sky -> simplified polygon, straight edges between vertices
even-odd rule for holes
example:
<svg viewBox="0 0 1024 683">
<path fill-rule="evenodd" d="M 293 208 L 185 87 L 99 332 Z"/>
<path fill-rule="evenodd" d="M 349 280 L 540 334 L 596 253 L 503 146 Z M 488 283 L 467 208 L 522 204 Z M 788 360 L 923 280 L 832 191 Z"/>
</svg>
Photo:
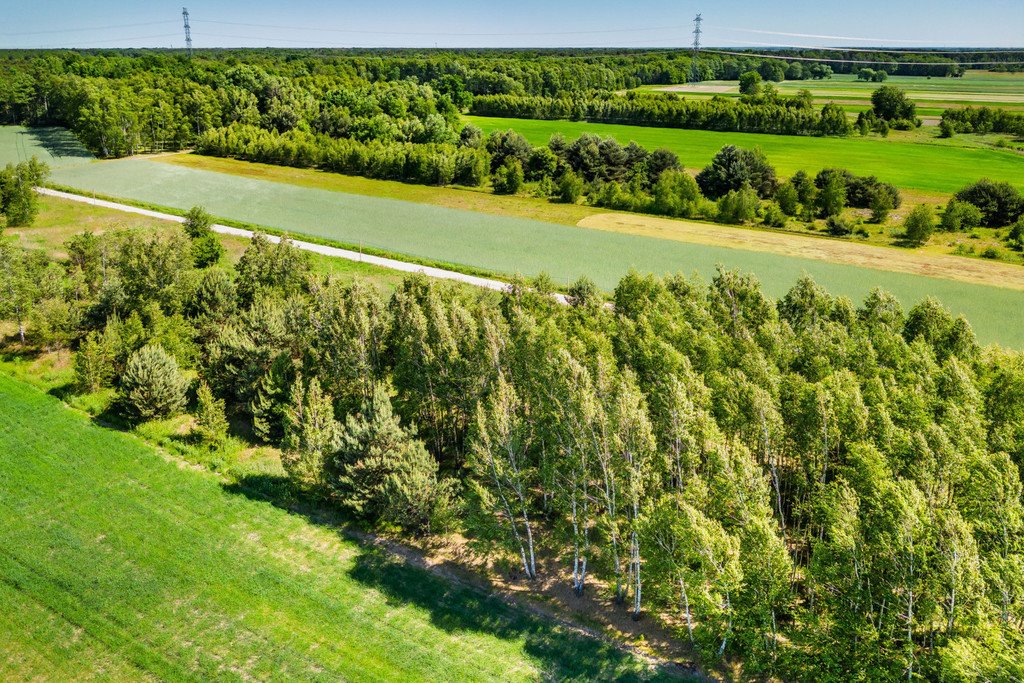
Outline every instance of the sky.
<svg viewBox="0 0 1024 683">
<path fill-rule="evenodd" d="M 719 0 L 699 2 L 672 0 L 498 0 L 463 2 L 451 0 L 378 0 L 359 2 L 348 0 L 187 0 L 194 47 L 585 47 L 675 47 L 691 45 L 694 14 L 703 12 L 703 45 L 723 47 L 829 46 L 950 47 L 1024 47 L 1024 0 L 861 0 L 843 3 L 826 0 Z M 181 4 L 116 0 L 38 0 L 34 2 L 6 3 L 0 28 L 0 48 L 99 47 L 184 47 Z"/>
</svg>

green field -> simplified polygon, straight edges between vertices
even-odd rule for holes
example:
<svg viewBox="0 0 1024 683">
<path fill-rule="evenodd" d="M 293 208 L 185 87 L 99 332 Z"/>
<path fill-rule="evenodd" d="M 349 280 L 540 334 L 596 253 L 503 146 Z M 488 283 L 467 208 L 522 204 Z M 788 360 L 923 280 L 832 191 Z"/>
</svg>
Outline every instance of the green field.
<svg viewBox="0 0 1024 683">
<path fill-rule="evenodd" d="M 951 194 L 982 177 L 1008 181 L 1024 190 L 1024 154 L 1008 150 L 965 147 L 955 141 L 931 140 L 927 142 L 874 138 L 827 138 L 722 132 L 564 121 L 550 121 L 471 116 L 466 119 L 487 132 L 512 128 L 521 133 L 534 145 L 544 145 L 553 133 L 561 133 L 571 140 L 586 132 L 613 137 L 624 144 L 632 140 L 650 149 L 664 147 L 676 152 L 687 168 L 700 168 L 707 164 L 718 150 L 729 144 L 750 148 L 760 147 L 783 177 L 802 169 L 812 173 L 827 167 L 844 167 L 857 174 L 872 175 L 903 188 L 934 194 Z"/>
<path fill-rule="evenodd" d="M 49 165 L 51 169 L 77 166 L 89 163 L 95 157 L 83 147 L 74 134 L 64 128 L 26 128 L 18 126 L 0 126 L 0 166 L 27 160 L 35 156 Z"/>
<path fill-rule="evenodd" d="M 606 644 L 578 636 L 469 588 L 456 586 L 349 540 L 332 527 L 321 526 L 247 495 L 207 473 L 173 463 L 131 436 L 100 428 L 40 391 L 0 373 L 0 676 L 0 680 L 367 680 L 534 680 L 540 678 L 643 678 L 646 666 Z"/>
<path fill-rule="evenodd" d="M 1024 75 L 1013 73 L 1000 73 L 968 70 L 962 78 L 935 78 L 900 76 L 889 77 L 884 83 L 904 90 L 917 105 L 919 116 L 939 116 L 945 108 L 968 106 L 990 106 L 1015 110 L 1024 109 Z M 871 107 L 870 95 L 882 84 L 862 81 L 850 74 L 840 74 L 826 80 L 785 81 L 774 85 L 781 94 L 792 95 L 805 89 L 811 92 L 816 104 L 834 102 L 842 104 L 848 111 L 859 112 Z M 642 86 L 639 90 L 668 90 L 690 98 L 706 98 L 714 96 L 739 97 L 738 83 L 734 81 L 707 81 L 696 85 Z"/>
</svg>

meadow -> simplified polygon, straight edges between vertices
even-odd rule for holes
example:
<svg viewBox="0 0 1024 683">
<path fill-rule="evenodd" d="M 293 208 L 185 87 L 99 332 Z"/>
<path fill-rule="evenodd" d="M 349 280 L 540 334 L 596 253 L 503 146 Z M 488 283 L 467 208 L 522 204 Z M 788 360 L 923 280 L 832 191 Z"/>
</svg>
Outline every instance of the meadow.
<svg viewBox="0 0 1024 683">
<path fill-rule="evenodd" d="M 643 664 L 608 645 L 575 634 L 468 587 L 454 584 L 392 559 L 373 547 L 359 545 L 334 527 L 321 525 L 248 494 L 245 482 L 227 485 L 209 473 L 174 463 L 134 437 L 99 427 L 40 391 L 0 373 L 0 453 L 4 454 L 4 476 L 0 478 L 0 679 L 241 680 L 284 678 L 314 680 L 534 680 L 541 677 L 644 678 L 651 675 Z M 277 478 L 276 472 L 253 472 L 253 481 Z"/>
<path fill-rule="evenodd" d="M 687 168 L 698 169 L 706 165 L 718 150 L 729 144 L 750 148 L 760 147 L 782 176 L 787 177 L 800 169 L 812 173 L 826 167 L 842 167 L 861 175 L 873 175 L 900 188 L 930 195 L 950 195 L 982 177 L 1007 181 L 1024 190 L 1024 154 L 1011 150 L 965 146 L 955 138 L 951 140 L 931 139 L 925 142 L 912 137 L 908 140 L 872 138 L 826 138 L 692 130 L 566 121 L 551 121 L 469 116 L 465 120 L 480 127 L 486 133 L 497 130 L 513 129 L 525 136 L 533 145 L 544 145 L 554 133 L 560 133 L 571 141 L 586 132 L 614 138 L 623 144 L 633 141 L 650 149 L 664 147 L 676 153 Z"/>
</svg>

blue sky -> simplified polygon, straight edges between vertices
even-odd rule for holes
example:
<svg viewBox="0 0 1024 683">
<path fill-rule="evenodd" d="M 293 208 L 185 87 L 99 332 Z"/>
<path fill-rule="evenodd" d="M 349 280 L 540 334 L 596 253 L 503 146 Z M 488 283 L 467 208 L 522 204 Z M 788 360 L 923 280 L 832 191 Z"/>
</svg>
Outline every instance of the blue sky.
<svg viewBox="0 0 1024 683">
<path fill-rule="evenodd" d="M 517 47 L 606 46 L 646 47 L 687 45 L 691 42 L 692 18 L 698 10 L 704 14 L 704 45 L 755 47 L 763 46 L 886 45 L 895 47 L 954 46 L 1024 47 L 1024 0 L 861 0 L 857 2 L 726 0 L 699 3 L 662 0 L 494 0 L 468 3 L 451 0 L 376 0 L 369 2 L 310 0 L 185 0 L 190 10 L 194 46 L 341 46 L 508 46 Z M 8 3 L 0 29 L 0 47 L 182 47 L 181 4 L 116 0 L 41 0 L 34 2 Z"/>
</svg>

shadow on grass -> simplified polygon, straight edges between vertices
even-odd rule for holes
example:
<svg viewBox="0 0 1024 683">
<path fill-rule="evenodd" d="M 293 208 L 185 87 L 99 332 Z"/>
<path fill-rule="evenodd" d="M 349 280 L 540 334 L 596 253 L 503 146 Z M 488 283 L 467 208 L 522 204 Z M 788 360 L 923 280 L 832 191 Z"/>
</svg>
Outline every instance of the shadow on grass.
<svg viewBox="0 0 1024 683">
<path fill-rule="evenodd" d="M 433 625 L 448 632 L 473 632 L 508 640 L 521 640 L 524 644 L 524 652 L 534 659 L 546 679 L 591 681 L 598 680 L 633 681 L 657 681 L 702 680 L 683 667 L 673 670 L 665 668 L 651 669 L 634 656 L 606 642 L 577 633 L 562 625 L 552 622 L 490 594 L 483 589 L 453 581 L 411 564 L 372 544 L 361 542 L 362 550 L 349 572 L 352 578 L 382 594 L 389 603 L 398 606 L 412 605 L 427 612 Z M 333 528 L 350 541 L 354 536 L 344 517 L 329 509 L 300 506 L 286 477 L 261 474 L 243 477 L 235 483 L 224 485 L 227 491 L 271 503 L 307 518 L 312 523 Z"/>
<path fill-rule="evenodd" d="M 44 149 L 56 159 L 75 159 L 90 160 L 95 157 L 86 149 L 72 132 L 66 129 L 57 127 L 34 127 L 26 130 L 23 134 L 28 135 L 37 144 Z"/>
</svg>

